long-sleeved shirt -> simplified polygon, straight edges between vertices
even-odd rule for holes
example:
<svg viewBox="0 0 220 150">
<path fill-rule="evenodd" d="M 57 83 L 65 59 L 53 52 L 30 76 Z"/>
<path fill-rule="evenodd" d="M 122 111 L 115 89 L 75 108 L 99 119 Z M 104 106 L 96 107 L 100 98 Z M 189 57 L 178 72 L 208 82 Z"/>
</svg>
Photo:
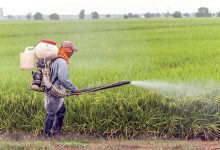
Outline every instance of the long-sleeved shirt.
<svg viewBox="0 0 220 150">
<path fill-rule="evenodd" d="M 73 92 L 75 91 L 76 87 L 69 79 L 68 69 L 68 65 L 66 61 L 62 58 L 58 58 L 51 62 L 50 68 L 51 66 L 50 72 L 51 70 L 51 76 L 50 78 L 52 83 L 60 90 L 64 91 L 64 89 L 67 89 Z M 57 113 L 57 112 L 61 107 L 64 101 L 64 98 L 57 98 L 53 96 L 50 92 L 45 92 L 45 106 L 47 113 Z"/>
</svg>

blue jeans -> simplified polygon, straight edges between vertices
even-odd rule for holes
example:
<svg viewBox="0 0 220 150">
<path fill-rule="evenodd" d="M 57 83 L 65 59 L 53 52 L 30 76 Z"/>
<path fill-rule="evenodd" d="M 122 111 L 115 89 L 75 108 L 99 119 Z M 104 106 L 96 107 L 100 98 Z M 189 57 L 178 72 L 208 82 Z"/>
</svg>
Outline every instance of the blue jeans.
<svg viewBox="0 0 220 150">
<path fill-rule="evenodd" d="M 46 117 L 44 131 L 44 135 L 47 136 L 52 136 L 51 130 L 52 130 L 54 122 L 55 120 L 54 130 L 53 134 L 56 135 L 60 134 L 61 129 L 63 125 L 64 115 L 65 117 L 66 109 L 64 102 L 61 107 L 57 113 L 56 114 L 52 113 L 50 114 L 46 113 Z"/>
</svg>

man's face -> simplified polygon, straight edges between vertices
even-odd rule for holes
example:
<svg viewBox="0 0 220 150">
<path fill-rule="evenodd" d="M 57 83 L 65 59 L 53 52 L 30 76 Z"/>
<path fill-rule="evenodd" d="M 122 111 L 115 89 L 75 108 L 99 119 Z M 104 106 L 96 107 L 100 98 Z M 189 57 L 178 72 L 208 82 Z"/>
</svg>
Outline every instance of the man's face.
<svg viewBox="0 0 220 150">
<path fill-rule="evenodd" d="M 65 52 L 68 58 L 70 58 L 72 56 L 73 52 L 72 48 L 69 48 L 65 50 Z"/>
</svg>

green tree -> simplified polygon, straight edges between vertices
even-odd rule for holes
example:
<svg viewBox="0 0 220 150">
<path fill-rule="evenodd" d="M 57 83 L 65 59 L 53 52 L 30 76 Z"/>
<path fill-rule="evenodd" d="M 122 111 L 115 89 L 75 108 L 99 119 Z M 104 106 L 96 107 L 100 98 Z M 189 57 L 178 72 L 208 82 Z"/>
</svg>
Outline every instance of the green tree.
<svg viewBox="0 0 220 150">
<path fill-rule="evenodd" d="M 123 17 L 125 18 L 123 19 L 128 19 L 128 17 L 125 13 Z"/>
<path fill-rule="evenodd" d="M 168 11 L 163 15 L 166 17 L 171 17 L 173 15 Z"/>
<path fill-rule="evenodd" d="M 139 18 L 139 15 L 137 14 L 135 14 L 131 17 L 134 18 Z"/>
<path fill-rule="evenodd" d="M 147 18 L 151 18 L 155 15 L 149 12 L 144 14 L 145 19 Z"/>
<path fill-rule="evenodd" d="M 15 19 L 14 18 L 12 15 L 8 15 L 7 18 L 11 20 Z"/>
<path fill-rule="evenodd" d="M 36 14 L 32 17 L 36 20 L 43 20 L 43 15 L 39 12 L 35 13 Z"/>
<path fill-rule="evenodd" d="M 155 13 L 154 16 L 157 17 L 161 17 L 161 14 L 159 13 Z"/>
<path fill-rule="evenodd" d="M 189 17 L 191 15 L 188 13 L 184 13 L 183 16 L 185 17 Z"/>
<path fill-rule="evenodd" d="M 128 15 L 128 18 L 132 18 L 133 14 L 132 13 L 128 13 L 127 17 Z"/>
<path fill-rule="evenodd" d="M 196 12 L 196 17 L 211 17 L 211 13 L 210 15 L 209 10 L 207 7 L 200 7 L 198 10 L 197 14 Z"/>
<path fill-rule="evenodd" d="M 106 17 L 107 18 L 109 19 L 111 16 L 110 14 L 107 14 Z"/>
<path fill-rule="evenodd" d="M 220 12 L 218 12 L 217 15 L 217 17 L 220 17 Z"/>
<path fill-rule="evenodd" d="M 177 11 L 176 10 L 173 14 L 173 17 L 176 18 L 182 18 L 182 16 L 181 12 Z"/>
<path fill-rule="evenodd" d="M 28 13 L 26 16 L 27 21 L 28 20 L 31 20 L 32 18 L 32 13 Z"/>
<path fill-rule="evenodd" d="M 85 11 L 86 10 L 82 9 L 79 14 L 79 19 L 85 19 Z"/>
<path fill-rule="evenodd" d="M 128 15 L 128 18 L 138 18 L 140 17 L 136 14 L 128 13 L 127 17 Z"/>
<path fill-rule="evenodd" d="M 98 12 L 95 11 L 91 13 L 92 20 L 93 19 L 99 19 L 99 15 Z"/>
<path fill-rule="evenodd" d="M 57 13 L 53 13 L 49 15 L 49 19 L 52 20 L 60 20 L 60 18 L 58 14 Z"/>
</svg>

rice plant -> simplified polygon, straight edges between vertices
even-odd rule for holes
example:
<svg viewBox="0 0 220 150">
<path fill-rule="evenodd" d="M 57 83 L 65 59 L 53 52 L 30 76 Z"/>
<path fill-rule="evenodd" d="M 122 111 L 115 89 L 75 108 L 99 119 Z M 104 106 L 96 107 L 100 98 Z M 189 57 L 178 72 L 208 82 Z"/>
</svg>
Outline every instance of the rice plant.
<svg viewBox="0 0 220 150">
<path fill-rule="evenodd" d="M 119 20 L 57 21 L 36 21 L 0 22 L 0 35 L 1 39 L 0 62 L 0 131 L 20 131 L 41 134 L 43 127 L 45 114 L 42 93 L 33 92 L 28 89 L 32 79 L 30 72 L 23 72 L 19 70 L 19 53 L 23 51 L 25 47 L 34 45 L 41 39 L 50 39 L 59 43 L 64 40 L 69 40 L 74 41 L 79 48 L 79 53 L 74 55 L 70 62 L 69 68 L 71 80 L 80 88 L 95 86 L 122 80 L 147 80 L 186 81 L 196 81 L 211 80 L 216 82 L 220 81 L 219 73 L 220 25 L 220 20 L 215 18 L 203 19 L 186 19 L 141 19 Z M 131 138 L 143 135 L 182 138 L 188 139 L 193 138 L 213 139 L 218 138 L 220 131 L 220 109 L 218 93 L 211 97 L 209 96 L 185 98 L 166 97 L 153 91 L 131 86 L 122 87 L 78 96 L 69 97 L 65 101 L 67 108 L 67 114 L 65 120 L 64 132 L 75 132 L 93 134 L 106 137 L 124 137 Z"/>
</svg>

